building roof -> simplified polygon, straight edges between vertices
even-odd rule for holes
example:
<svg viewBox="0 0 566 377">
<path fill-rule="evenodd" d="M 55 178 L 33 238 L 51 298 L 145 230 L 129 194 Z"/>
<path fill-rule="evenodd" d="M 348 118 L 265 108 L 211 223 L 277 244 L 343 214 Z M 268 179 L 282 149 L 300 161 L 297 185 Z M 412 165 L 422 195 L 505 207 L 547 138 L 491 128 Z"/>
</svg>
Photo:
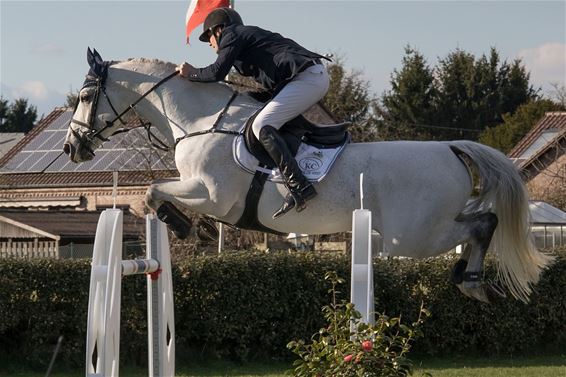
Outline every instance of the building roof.
<svg viewBox="0 0 566 377">
<path fill-rule="evenodd" d="M 528 180 L 534 177 L 543 169 L 564 154 L 566 150 L 566 112 L 547 112 L 544 116 L 511 151 L 508 155 L 514 162 L 517 167 L 522 170 L 524 176 Z"/>
<path fill-rule="evenodd" d="M 0 158 L 3 156 L 22 139 L 25 135 L 24 133 L 0 133 Z"/>
<path fill-rule="evenodd" d="M 560 131 L 566 130 L 566 112 L 547 112 L 544 116 L 519 142 L 507 155 L 511 158 L 519 158 L 533 146 L 537 140 L 540 140 L 542 136 L 543 138 L 545 133 L 549 134 L 554 133 L 557 135 L 559 130 Z"/>
<path fill-rule="evenodd" d="M 71 238 L 75 239 L 79 238 L 90 239 L 94 238 L 101 211 L 77 211 L 73 210 L 65 211 L 7 211 L 0 211 L 0 222 L 4 222 L 8 221 L 13 225 L 25 228 L 29 231 L 39 230 L 38 234 L 45 236 L 45 233 L 61 238 Z M 130 239 L 142 237 L 145 233 L 145 219 L 134 215 L 128 211 L 123 211 L 123 231 L 124 237 Z"/>
<path fill-rule="evenodd" d="M 537 224 L 548 225 L 566 225 L 566 213 L 559 209 L 550 205 L 547 203 L 539 201 L 531 201 L 529 205 L 530 212 L 531 216 L 531 223 L 535 225 Z"/>
<path fill-rule="evenodd" d="M 141 130 L 137 129 L 118 135 L 98 150 L 96 158 L 91 161 L 80 164 L 73 164 L 62 151 L 69 121 L 72 115 L 71 108 L 57 108 L 44 118 L 7 153 L 0 158 L 0 188 L 34 188 L 112 186 L 112 171 L 120 171 L 119 186 L 146 185 L 157 179 L 179 176 L 171 159 L 163 153 L 149 147 L 145 136 Z"/>
</svg>

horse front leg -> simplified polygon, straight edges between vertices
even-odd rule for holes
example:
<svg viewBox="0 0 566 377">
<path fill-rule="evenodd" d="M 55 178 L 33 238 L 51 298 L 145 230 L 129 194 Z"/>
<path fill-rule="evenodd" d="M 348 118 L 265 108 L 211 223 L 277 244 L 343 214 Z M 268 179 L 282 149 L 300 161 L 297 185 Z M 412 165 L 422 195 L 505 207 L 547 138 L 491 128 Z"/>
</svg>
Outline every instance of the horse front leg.
<svg viewBox="0 0 566 377">
<path fill-rule="evenodd" d="M 170 179 L 158 181 L 152 184 L 148 189 L 146 193 L 146 204 L 155 211 L 158 218 L 167 224 L 171 231 L 180 239 L 184 239 L 188 237 L 192 227 L 192 221 L 175 206 L 184 206 L 194 211 L 206 213 L 206 209 L 210 208 L 210 198 L 208 189 L 201 179 L 197 178 L 190 178 L 186 180 Z"/>
</svg>

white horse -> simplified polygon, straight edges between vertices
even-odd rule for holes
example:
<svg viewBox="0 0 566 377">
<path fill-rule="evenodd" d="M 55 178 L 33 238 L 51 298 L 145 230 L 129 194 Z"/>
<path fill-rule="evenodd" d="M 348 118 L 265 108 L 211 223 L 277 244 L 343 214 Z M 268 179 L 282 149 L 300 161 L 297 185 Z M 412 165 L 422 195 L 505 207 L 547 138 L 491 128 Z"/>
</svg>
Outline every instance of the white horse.
<svg viewBox="0 0 566 377">
<path fill-rule="evenodd" d="M 518 173 L 506 156 L 492 148 L 468 141 L 436 142 L 401 142 L 354 143 L 347 146 L 323 181 L 315 184 L 319 195 L 308 203 L 308 208 L 300 213 L 293 211 L 275 220 L 272 216 L 287 192 L 283 184 L 266 182 L 257 207 L 257 218 L 263 226 L 276 232 L 291 233 L 326 234 L 351 230 L 352 212 L 360 202 L 357 196 L 359 174 L 364 172 L 366 208 L 372 211 L 372 223 L 383 239 L 385 249 L 393 256 L 423 258 L 441 254 L 460 244 L 467 244 L 453 271 L 452 279 L 464 294 L 486 302 L 505 295 L 497 287 L 483 281 L 483 264 L 486 251 L 491 244 L 497 257 L 499 278 L 515 298 L 526 302 L 543 269 L 552 262 L 552 258 L 536 250 L 530 238 L 527 193 Z M 261 105 L 248 95 L 242 94 L 233 99 L 233 90 L 225 83 L 195 83 L 174 75 L 175 65 L 155 60 L 137 59 L 119 62 L 105 62 L 89 49 L 88 60 L 91 67 L 69 127 L 64 149 L 74 163 L 94 158 L 94 150 L 120 126 L 119 121 L 131 108 L 158 129 L 170 145 L 175 145 L 175 162 L 181 178 L 153 183 L 147 191 L 147 204 L 179 234 L 186 235 L 187 218 L 173 206 L 181 206 L 229 224 L 236 224 L 244 212 L 248 190 L 253 176 L 236 165 L 232 156 L 233 135 Z M 466 159 L 479 174 L 481 187 L 477 197 L 471 198 L 474 184 Z M 208 132 L 214 123 L 218 132 Z"/>
</svg>

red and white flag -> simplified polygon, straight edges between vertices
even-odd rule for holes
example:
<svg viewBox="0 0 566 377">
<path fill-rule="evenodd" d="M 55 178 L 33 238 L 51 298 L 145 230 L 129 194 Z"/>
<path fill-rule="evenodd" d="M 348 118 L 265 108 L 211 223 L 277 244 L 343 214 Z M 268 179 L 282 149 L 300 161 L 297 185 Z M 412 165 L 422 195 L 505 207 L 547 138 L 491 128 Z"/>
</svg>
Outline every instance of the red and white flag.
<svg viewBox="0 0 566 377">
<path fill-rule="evenodd" d="M 199 25 L 204 22 L 207 15 L 213 10 L 220 7 L 228 7 L 230 4 L 230 0 L 192 0 L 189 6 L 186 16 L 186 39 L 189 44 L 189 38 L 192 31 Z"/>
</svg>

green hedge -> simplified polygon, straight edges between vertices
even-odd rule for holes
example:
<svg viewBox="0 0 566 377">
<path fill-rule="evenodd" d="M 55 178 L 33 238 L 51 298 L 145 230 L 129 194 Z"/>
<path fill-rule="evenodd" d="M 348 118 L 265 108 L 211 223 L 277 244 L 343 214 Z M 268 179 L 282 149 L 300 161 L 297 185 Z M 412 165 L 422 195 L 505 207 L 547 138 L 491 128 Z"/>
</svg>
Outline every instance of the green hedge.
<svg viewBox="0 0 566 377">
<path fill-rule="evenodd" d="M 203 355 L 214 355 L 242 360 L 248 359 L 291 356 L 284 346 L 291 340 L 307 339 L 324 324 L 320 308 L 331 300 L 323 276 L 328 271 L 334 271 L 349 280 L 349 257 L 341 254 L 296 254 L 225 253 L 220 256 L 195 257 L 174 265 L 173 274 L 175 302 L 176 343 L 178 359 L 185 360 Z M 439 258 L 417 262 L 409 260 L 376 260 L 374 271 L 376 310 L 411 321 L 415 319 L 422 300 L 432 314 L 423 327 L 425 336 L 418 341 L 414 349 L 416 353 L 436 355 L 463 355 L 526 354 L 563 351 L 566 347 L 566 257 L 561 256 L 553 267 L 545 273 L 529 306 L 510 299 L 489 306 L 464 297 L 449 281 L 449 272 L 455 260 L 451 258 Z M 0 352 L 37 365 L 47 365 L 59 335 L 66 337 L 58 361 L 75 366 L 84 364 L 90 262 L 86 260 L 42 260 L 32 261 L 0 260 Z M 123 279 L 121 347 L 122 361 L 144 364 L 147 352 L 145 279 L 131 276 Z M 343 298 L 349 298 L 349 281 L 342 288 Z M 493 275 L 493 267 L 488 263 L 488 275 Z"/>
</svg>

